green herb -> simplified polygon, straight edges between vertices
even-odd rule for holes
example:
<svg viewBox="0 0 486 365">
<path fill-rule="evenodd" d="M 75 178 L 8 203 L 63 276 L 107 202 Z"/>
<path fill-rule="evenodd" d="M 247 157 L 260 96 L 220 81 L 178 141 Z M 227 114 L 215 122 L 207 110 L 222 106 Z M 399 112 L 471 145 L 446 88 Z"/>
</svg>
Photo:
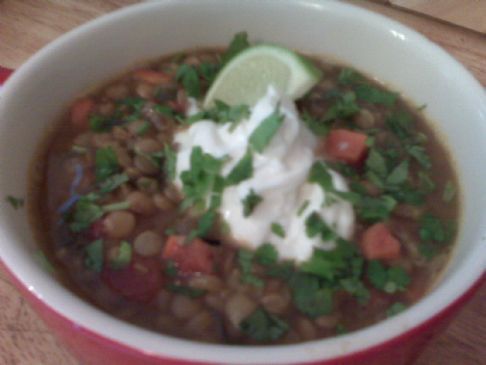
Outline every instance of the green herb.
<svg viewBox="0 0 486 365">
<path fill-rule="evenodd" d="M 278 110 L 276 110 L 268 116 L 261 122 L 259 126 L 254 129 L 249 138 L 249 144 L 256 152 L 262 153 L 265 148 L 269 143 L 278 130 L 282 124 L 284 120 L 284 115 L 280 114 Z"/>
<path fill-rule="evenodd" d="M 227 63 L 235 56 L 242 51 L 250 46 L 248 39 L 248 34 L 245 32 L 240 32 L 235 34 L 231 42 L 224 54 L 222 55 L 221 60 L 223 65 Z"/>
<path fill-rule="evenodd" d="M 112 175 L 118 172 L 119 166 L 116 154 L 111 147 L 106 147 L 97 149 L 95 157 L 95 170 L 96 180 L 99 182 L 103 181 Z"/>
<path fill-rule="evenodd" d="M 250 110 L 249 106 L 243 104 L 231 106 L 219 100 L 214 100 L 214 106 L 205 112 L 206 114 L 205 118 L 210 119 L 218 123 L 226 123 L 233 122 L 235 127 L 238 122 L 250 116 Z"/>
<path fill-rule="evenodd" d="M 408 177 L 409 167 L 409 161 L 405 160 L 402 162 L 393 169 L 387 177 L 386 180 L 386 184 L 389 185 L 398 185 L 402 184 L 406 181 Z"/>
<path fill-rule="evenodd" d="M 237 260 L 241 271 L 241 278 L 242 282 L 253 285 L 257 287 L 262 287 L 264 284 L 262 280 L 257 277 L 253 274 L 253 262 L 254 254 L 251 252 L 243 249 L 239 249 L 237 256 Z"/>
<path fill-rule="evenodd" d="M 215 63 L 203 62 L 199 65 L 199 67 L 198 71 L 201 77 L 203 78 L 210 84 L 213 82 L 220 69 L 220 65 Z"/>
<path fill-rule="evenodd" d="M 397 266 L 386 268 L 377 260 L 371 260 L 368 264 L 367 276 L 373 286 L 387 293 L 392 294 L 398 291 L 402 291 L 406 289 L 410 282 L 410 278 L 406 272 L 403 268 Z"/>
<path fill-rule="evenodd" d="M 267 265 L 265 273 L 267 276 L 277 278 L 282 280 L 287 281 L 291 278 L 294 273 L 294 267 L 292 263 L 288 262 L 283 262 L 285 263 L 276 263 L 271 265 Z"/>
<path fill-rule="evenodd" d="M 419 224 L 420 224 L 419 232 L 420 238 L 424 241 L 434 241 L 440 243 L 444 243 L 448 238 L 447 230 L 439 218 L 436 217 L 429 213 L 425 213 L 420 220 Z"/>
<path fill-rule="evenodd" d="M 398 302 L 397 302 L 393 304 L 386 310 L 387 317 L 391 317 L 404 311 L 407 307 L 405 304 Z"/>
<path fill-rule="evenodd" d="M 113 269 L 118 270 L 123 268 L 130 264 L 132 257 L 132 246 L 126 241 L 121 241 L 119 246 L 118 249 L 116 257 L 111 258 L 110 261 L 110 267 Z"/>
<path fill-rule="evenodd" d="M 332 177 L 324 163 L 320 161 L 316 161 L 312 166 L 309 174 L 308 181 L 320 185 L 325 192 L 331 192 L 335 191 L 333 183 Z"/>
<path fill-rule="evenodd" d="M 248 179 L 253 176 L 253 157 L 249 149 L 246 153 L 238 162 L 229 173 L 226 178 L 225 182 L 226 186 L 236 185 L 243 181 Z"/>
<path fill-rule="evenodd" d="M 145 121 L 135 130 L 135 132 L 137 135 L 142 136 L 146 134 L 150 129 L 151 125 L 149 122 Z"/>
<path fill-rule="evenodd" d="M 182 64 L 178 69 L 176 75 L 176 80 L 180 82 L 184 88 L 187 94 L 192 97 L 197 98 L 199 97 L 201 92 L 199 76 L 196 68 L 187 64 Z"/>
<path fill-rule="evenodd" d="M 167 143 L 164 147 L 165 163 L 165 173 L 168 180 L 172 181 L 175 179 L 176 173 L 176 165 L 177 155 L 176 151 L 169 145 Z"/>
<path fill-rule="evenodd" d="M 407 152 L 424 168 L 426 169 L 430 169 L 431 167 L 431 163 L 430 158 L 427 153 L 424 147 L 423 146 L 415 145 L 411 145 L 406 147 Z"/>
<path fill-rule="evenodd" d="M 419 171 L 418 175 L 419 179 L 419 186 L 422 191 L 426 194 L 430 193 L 434 191 L 436 187 L 436 185 L 430 177 L 425 171 Z"/>
<path fill-rule="evenodd" d="M 303 112 L 302 120 L 313 133 L 318 136 L 324 136 L 328 134 L 330 127 L 328 123 L 321 119 L 317 119 L 311 115 L 307 112 Z"/>
<path fill-rule="evenodd" d="M 90 128 L 92 131 L 97 133 L 108 132 L 115 124 L 113 118 L 106 117 L 99 115 L 94 115 L 89 118 L 89 122 Z"/>
<path fill-rule="evenodd" d="M 336 335 L 342 335 L 347 333 L 348 332 L 346 328 L 343 324 L 338 324 L 336 327 Z"/>
<path fill-rule="evenodd" d="M 412 133 L 411 131 L 412 125 L 412 121 L 413 119 L 411 115 L 405 112 L 395 112 L 386 119 L 386 124 L 391 131 L 400 139 L 406 139 L 410 137 Z"/>
<path fill-rule="evenodd" d="M 350 117 L 357 113 L 360 109 L 356 101 L 356 96 L 354 92 L 346 92 L 345 94 L 339 95 L 337 101 L 329 108 L 324 116 L 324 121 L 328 122 L 337 119 L 345 119 Z"/>
<path fill-rule="evenodd" d="M 299 216 L 300 217 L 307 208 L 309 206 L 310 202 L 309 200 L 305 200 L 300 207 L 297 212 L 297 216 Z"/>
<path fill-rule="evenodd" d="M 328 314 L 332 312 L 332 292 L 330 289 L 321 287 L 320 284 L 319 279 L 314 276 L 302 273 L 296 273 L 289 282 L 292 289 L 293 299 L 295 304 L 299 311 L 312 318 L 315 318 L 319 316 Z"/>
<path fill-rule="evenodd" d="M 165 272 L 168 276 L 173 278 L 178 276 L 178 270 L 176 264 L 171 260 L 166 261 Z"/>
<path fill-rule="evenodd" d="M 218 159 L 209 154 L 204 153 L 201 147 L 197 146 L 192 149 L 190 160 L 191 165 L 189 170 L 183 171 L 180 176 L 183 184 L 183 192 L 185 196 L 183 207 L 187 207 L 195 205 L 200 208 L 204 209 L 206 204 L 206 198 L 213 190 L 217 182 L 220 178 L 219 173 L 224 162 L 222 159 Z"/>
<path fill-rule="evenodd" d="M 306 233 L 309 238 L 313 238 L 318 235 L 324 241 L 330 241 L 336 239 L 337 237 L 336 233 L 331 229 L 318 213 L 314 211 L 306 218 L 305 223 L 306 229 Z"/>
<path fill-rule="evenodd" d="M 369 84 L 361 83 L 355 87 L 355 90 L 357 98 L 364 101 L 375 104 L 381 104 L 390 107 L 394 105 L 397 99 L 397 93 L 389 92 L 378 88 L 374 86 Z"/>
<path fill-rule="evenodd" d="M 269 243 L 265 243 L 259 247 L 258 248 L 255 252 L 254 257 L 257 263 L 266 266 L 272 265 L 276 263 L 278 259 L 278 253 L 273 245 Z"/>
<path fill-rule="evenodd" d="M 110 176 L 100 183 L 99 188 L 99 190 L 101 194 L 105 194 L 115 190 L 116 189 L 123 184 L 129 181 L 129 176 L 123 173 L 122 174 L 118 174 L 112 175 Z"/>
<path fill-rule="evenodd" d="M 428 261 L 430 261 L 433 257 L 437 255 L 438 251 L 437 247 L 431 243 L 429 242 L 423 242 L 418 245 L 418 246 L 419 253 Z"/>
<path fill-rule="evenodd" d="M 207 235 L 212 227 L 216 219 L 216 212 L 213 210 L 208 210 L 199 218 L 198 223 L 196 229 L 192 230 L 186 239 L 188 243 L 197 237 L 203 237 Z"/>
<path fill-rule="evenodd" d="M 345 69 L 342 69 L 338 77 L 338 81 L 339 83 L 344 85 L 353 84 L 358 82 L 362 82 L 363 78 L 360 74 L 353 70 L 348 68 L 343 68 Z"/>
<path fill-rule="evenodd" d="M 357 300 L 359 304 L 365 304 L 369 301 L 370 297 L 370 293 L 362 281 L 357 278 L 348 278 L 340 280 L 340 284 L 343 289 L 347 292 L 354 296 Z"/>
<path fill-rule="evenodd" d="M 126 201 L 121 201 L 123 202 L 118 202 L 105 205 L 102 206 L 103 213 L 104 212 L 112 212 L 121 210 L 125 210 L 129 208 L 130 208 L 131 205 L 130 202 Z"/>
<path fill-rule="evenodd" d="M 447 181 L 444 187 L 443 193 L 442 196 L 443 201 L 448 203 L 452 201 L 454 198 L 456 194 L 456 190 L 454 184 L 451 182 L 453 181 Z"/>
<path fill-rule="evenodd" d="M 263 201 L 263 198 L 255 193 L 253 189 L 250 189 L 250 191 L 246 197 L 242 200 L 243 209 L 243 213 L 244 217 L 247 217 L 252 214 L 257 205 Z"/>
<path fill-rule="evenodd" d="M 360 218 L 368 222 L 374 222 L 384 220 L 388 218 L 393 210 L 396 206 L 397 202 L 394 198 L 388 195 L 383 195 L 379 197 L 375 197 L 365 196 L 361 197 L 357 205 L 357 212 Z"/>
<path fill-rule="evenodd" d="M 388 171 L 386 161 L 384 156 L 376 149 L 372 148 L 369 152 L 367 159 L 365 163 L 367 170 L 367 176 L 369 177 L 370 174 L 374 174 L 371 176 L 375 176 L 379 179 L 379 184 L 383 186 L 382 181 L 387 175 Z M 372 178 L 371 180 L 376 180 Z"/>
<path fill-rule="evenodd" d="M 71 214 L 68 218 L 70 230 L 74 232 L 80 232 L 90 227 L 92 223 L 99 219 L 104 213 L 103 208 L 94 202 L 98 199 L 97 195 L 92 193 L 81 197 L 79 199 L 75 204 L 73 210 Z"/>
<path fill-rule="evenodd" d="M 153 107 L 153 110 L 160 114 L 169 118 L 173 118 L 174 116 L 174 110 L 168 106 L 166 105 L 158 105 L 158 104 Z"/>
<path fill-rule="evenodd" d="M 285 238 L 285 230 L 283 226 L 280 224 L 275 222 L 271 224 L 271 229 L 272 233 L 282 238 Z"/>
<path fill-rule="evenodd" d="M 25 199 L 9 195 L 5 198 L 8 204 L 9 203 L 15 210 L 24 206 L 24 200 Z"/>
<path fill-rule="evenodd" d="M 85 247 L 85 258 L 84 263 L 86 267 L 90 270 L 97 272 L 101 272 L 103 265 L 103 240 L 99 239 L 92 242 Z"/>
<path fill-rule="evenodd" d="M 256 310 L 248 317 L 241 322 L 240 326 L 240 330 L 249 337 L 256 341 L 265 342 L 278 340 L 280 338 L 289 330 L 289 325 L 278 317 L 267 312 L 261 307 Z"/>
<path fill-rule="evenodd" d="M 35 259 L 38 263 L 46 272 L 51 273 L 51 274 L 55 272 L 55 269 L 53 265 L 47 257 L 41 250 L 37 250 L 35 254 Z"/>
<path fill-rule="evenodd" d="M 172 283 L 167 286 L 168 290 L 174 293 L 180 294 L 191 298 L 197 298 L 203 296 L 206 292 L 205 290 L 201 289 L 193 288 L 188 286 L 180 285 L 173 283 Z"/>
</svg>

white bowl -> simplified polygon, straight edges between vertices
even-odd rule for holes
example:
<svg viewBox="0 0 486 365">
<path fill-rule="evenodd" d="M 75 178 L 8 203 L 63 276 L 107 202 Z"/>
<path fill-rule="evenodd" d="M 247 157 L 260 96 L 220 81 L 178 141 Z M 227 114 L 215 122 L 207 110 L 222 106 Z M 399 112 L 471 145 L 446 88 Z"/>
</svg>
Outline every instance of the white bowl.
<svg viewBox="0 0 486 365">
<path fill-rule="evenodd" d="M 37 303 L 53 310 L 59 318 L 83 329 L 82 336 L 88 333 L 103 342 L 113 341 L 127 353 L 136 351 L 138 358 L 157 362 L 160 357 L 212 363 L 277 364 L 320 361 L 335 359 L 351 361 L 349 355 L 369 351 L 393 339 L 398 340 L 443 313 L 468 292 L 481 277 L 486 265 L 486 168 L 481 168 L 486 158 L 486 98 L 484 90 L 462 66 L 435 44 L 399 23 L 356 7 L 333 1 L 303 0 L 261 1 L 188 0 L 153 2 L 126 8 L 95 20 L 66 34 L 40 51 L 21 67 L 7 82 L 0 97 L 0 195 L 26 196 L 28 168 L 38 144 L 47 129 L 71 100 L 91 87 L 125 70 L 138 61 L 196 47 L 226 45 L 234 33 L 245 29 L 253 40 L 263 40 L 280 44 L 307 53 L 327 56 L 356 68 L 398 91 L 415 104 L 427 104 L 426 113 L 452 151 L 461 184 L 463 211 L 457 245 L 447 270 L 428 295 L 405 312 L 390 319 L 344 336 L 294 345 L 260 347 L 215 345 L 192 342 L 157 334 L 120 321 L 84 302 L 59 284 L 37 264 L 33 257 L 36 247 L 25 210 L 16 211 L 3 204 L 0 210 L 0 257 L 11 272 Z"/>
</svg>

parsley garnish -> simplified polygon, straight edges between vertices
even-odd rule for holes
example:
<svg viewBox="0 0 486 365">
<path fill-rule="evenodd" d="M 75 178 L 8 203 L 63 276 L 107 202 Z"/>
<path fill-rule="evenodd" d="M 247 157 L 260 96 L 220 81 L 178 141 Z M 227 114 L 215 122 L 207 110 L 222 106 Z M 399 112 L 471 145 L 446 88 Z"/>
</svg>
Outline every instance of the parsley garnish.
<svg viewBox="0 0 486 365">
<path fill-rule="evenodd" d="M 268 116 L 261 122 L 259 126 L 254 129 L 249 138 L 249 144 L 256 152 L 262 153 L 266 146 L 267 146 L 282 124 L 284 120 L 284 115 L 280 114 L 278 110 L 276 110 Z"/>
<path fill-rule="evenodd" d="M 297 216 L 301 216 L 305 210 L 306 210 L 310 203 L 310 201 L 309 200 L 305 200 L 299 208 L 297 212 Z"/>
<path fill-rule="evenodd" d="M 97 149 L 95 157 L 95 170 L 96 180 L 99 182 L 103 181 L 112 175 L 118 172 L 119 166 L 116 154 L 111 147 L 106 147 Z"/>
<path fill-rule="evenodd" d="M 176 164 L 177 156 L 176 151 L 169 145 L 167 143 L 164 147 L 165 165 L 165 173 L 168 180 L 174 180 L 176 175 Z"/>
<path fill-rule="evenodd" d="M 203 237 L 207 235 L 212 227 L 216 219 L 216 212 L 213 210 L 208 210 L 199 218 L 198 223 L 196 229 L 192 230 L 186 238 L 187 243 L 191 241 L 197 237 Z"/>
<path fill-rule="evenodd" d="M 201 92 L 199 76 L 196 67 L 186 64 L 182 64 L 178 69 L 176 75 L 176 80 L 180 82 L 189 96 L 197 98 L 199 97 Z"/>
<path fill-rule="evenodd" d="M 85 247 L 85 260 L 84 262 L 86 267 L 91 270 L 97 272 L 101 272 L 103 265 L 103 240 L 99 239 L 92 242 Z"/>
<path fill-rule="evenodd" d="M 386 268 L 377 260 L 371 260 L 368 264 L 367 276 L 373 286 L 387 293 L 392 294 L 398 291 L 402 291 L 406 289 L 410 282 L 410 278 L 406 272 L 403 268 L 397 266 Z"/>
<path fill-rule="evenodd" d="M 263 342 L 274 341 L 282 337 L 288 330 L 288 324 L 275 315 L 270 314 L 260 307 L 251 314 L 251 315 L 241 322 L 240 327 L 242 332 L 254 340 Z"/>
<path fill-rule="evenodd" d="M 406 147 L 406 149 L 410 156 L 414 158 L 422 167 L 426 169 L 430 169 L 431 165 L 430 157 L 428 156 L 424 147 L 419 145 L 410 145 Z"/>
<path fill-rule="evenodd" d="M 263 199 L 263 198 L 255 193 L 253 189 L 250 189 L 250 191 L 246 197 L 242 200 L 243 209 L 243 213 L 244 217 L 247 217 L 252 214 L 253 211 L 256 207 Z"/>
<path fill-rule="evenodd" d="M 11 195 L 7 195 L 5 199 L 15 210 L 24 206 L 24 200 L 23 198 L 19 198 Z"/>
<path fill-rule="evenodd" d="M 129 181 L 129 177 L 125 174 L 124 173 L 122 174 L 117 174 L 110 176 L 100 183 L 100 192 L 101 194 L 105 194 L 110 192 L 116 189 L 121 185 Z"/>
<path fill-rule="evenodd" d="M 409 161 L 405 160 L 402 162 L 393 169 L 387 177 L 386 180 L 386 184 L 389 185 L 400 185 L 406 182 L 407 178 L 408 178 L 409 168 Z"/>
<path fill-rule="evenodd" d="M 305 111 L 302 116 L 302 120 L 313 133 L 318 136 L 322 136 L 326 135 L 329 131 L 330 126 L 324 120 L 315 118 L 312 115 Z"/>
<path fill-rule="evenodd" d="M 411 131 L 412 125 L 412 116 L 405 112 L 399 111 L 401 112 L 395 112 L 386 119 L 386 124 L 391 131 L 401 140 L 409 138 L 412 133 Z"/>
<path fill-rule="evenodd" d="M 104 213 L 103 208 L 94 202 L 99 198 L 96 194 L 92 193 L 80 197 L 78 201 L 74 204 L 74 209 L 69 218 L 70 223 L 69 226 L 70 230 L 74 232 L 79 232 L 84 230 L 90 227 L 90 225 L 100 218 Z"/>
<path fill-rule="evenodd" d="M 285 238 L 285 230 L 283 226 L 280 224 L 275 222 L 271 224 L 271 229 L 272 233 L 273 233 L 278 236 L 282 238 Z"/>
<path fill-rule="evenodd" d="M 262 287 L 264 283 L 262 280 L 257 277 L 253 274 L 253 262 L 254 254 L 251 252 L 243 249 L 239 249 L 237 256 L 237 260 L 241 270 L 241 278 L 242 282 L 253 285 L 257 287 Z"/>
<path fill-rule="evenodd" d="M 226 186 L 236 185 L 243 181 L 252 177 L 253 175 L 253 157 L 249 149 L 246 153 L 238 162 L 229 173 L 226 178 L 225 181 Z"/>
<path fill-rule="evenodd" d="M 206 62 L 202 62 L 199 66 L 199 72 L 200 76 L 204 79 L 210 84 L 213 82 L 220 69 L 220 65 L 218 64 Z"/>
<path fill-rule="evenodd" d="M 205 290 L 201 289 L 193 288 L 188 286 L 180 285 L 173 283 L 172 283 L 167 286 L 168 290 L 174 293 L 180 294 L 192 298 L 197 298 L 203 296 L 206 292 Z"/>
<path fill-rule="evenodd" d="M 356 96 L 354 92 L 347 92 L 343 94 L 339 94 L 336 102 L 329 108 L 324 116 L 324 121 L 326 122 L 331 121 L 337 119 L 345 119 L 350 117 L 357 113 L 360 109 L 356 101 Z"/>
<path fill-rule="evenodd" d="M 273 245 L 269 243 L 265 243 L 259 247 L 258 248 L 255 252 L 255 254 L 254 254 L 256 262 L 260 264 L 265 266 L 272 265 L 276 263 L 278 259 L 278 253 Z"/>
<path fill-rule="evenodd" d="M 35 254 L 35 259 L 42 268 L 46 271 L 50 273 L 54 273 L 55 271 L 55 269 L 53 265 L 44 253 L 40 250 L 37 250 Z"/>
<path fill-rule="evenodd" d="M 423 241 L 434 241 L 439 243 L 443 243 L 447 240 L 449 235 L 445 227 L 438 217 L 436 217 L 429 213 L 424 214 L 419 223 L 420 223 L 419 233 L 420 237 Z"/>
<path fill-rule="evenodd" d="M 369 84 L 361 83 L 355 87 L 356 95 L 358 99 L 371 103 L 376 104 L 381 104 L 390 107 L 394 105 L 397 99 L 398 94 L 393 92 L 389 92 L 378 88 Z"/>
<path fill-rule="evenodd" d="M 301 273 L 295 273 L 290 281 L 290 285 L 293 292 L 293 299 L 296 306 L 301 312 L 312 318 L 331 313 L 332 309 L 332 292 L 329 288 L 321 287 L 319 279 L 312 275 Z"/>
<path fill-rule="evenodd" d="M 222 64 L 224 65 L 239 53 L 250 46 L 248 39 L 248 34 L 245 32 L 240 32 L 235 34 L 227 49 L 221 58 Z"/>
<path fill-rule="evenodd" d="M 110 258 L 110 267 L 113 269 L 118 270 L 123 268 L 130 264 L 132 257 L 132 246 L 126 241 L 121 241 L 119 246 L 118 249 L 116 257 L 114 257 Z"/>
<path fill-rule="evenodd" d="M 324 241 L 330 241 L 336 239 L 337 237 L 336 233 L 331 229 L 318 213 L 315 211 L 306 218 L 305 223 L 306 229 L 306 233 L 309 238 L 313 238 L 318 235 Z"/>
<path fill-rule="evenodd" d="M 400 313 L 404 311 L 407 307 L 406 305 L 400 302 L 396 302 L 388 308 L 386 312 L 388 318 L 389 317 L 390 317 Z"/>
</svg>

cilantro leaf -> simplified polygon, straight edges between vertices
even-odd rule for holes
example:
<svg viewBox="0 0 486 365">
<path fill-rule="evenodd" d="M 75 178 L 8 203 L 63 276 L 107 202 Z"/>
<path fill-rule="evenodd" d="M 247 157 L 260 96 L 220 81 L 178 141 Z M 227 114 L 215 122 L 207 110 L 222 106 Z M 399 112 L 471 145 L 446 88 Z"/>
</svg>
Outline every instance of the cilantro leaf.
<svg viewBox="0 0 486 365">
<path fill-rule="evenodd" d="M 372 85 L 364 83 L 361 83 L 355 87 L 355 90 L 357 98 L 364 101 L 375 104 L 381 104 L 390 107 L 394 105 L 397 99 L 397 93 L 389 92 L 378 88 Z"/>
<path fill-rule="evenodd" d="M 220 69 L 220 65 L 216 63 L 202 62 L 199 66 L 199 67 L 198 71 L 202 78 L 203 78 L 210 84 L 213 82 Z"/>
<path fill-rule="evenodd" d="M 388 172 L 386 161 L 384 156 L 376 149 L 372 148 L 369 153 L 367 159 L 365 163 L 367 170 L 367 175 L 371 172 L 375 174 L 381 180 L 387 176 Z"/>
<path fill-rule="evenodd" d="M 243 104 L 231 106 L 227 104 L 220 100 L 215 100 L 213 107 L 206 111 L 207 118 L 212 120 L 218 123 L 226 123 L 231 122 L 235 123 L 235 125 L 243 119 L 250 117 L 250 109 L 248 105 Z"/>
<path fill-rule="evenodd" d="M 294 273 L 294 267 L 292 263 L 288 262 L 283 262 L 285 263 L 277 263 L 269 265 L 266 268 L 265 274 L 270 277 L 272 277 L 287 281 L 291 278 Z"/>
<path fill-rule="evenodd" d="M 274 246 L 269 243 L 265 243 L 259 247 L 258 248 L 255 252 L 254 256 L 257 263 L 258 263 L 265 266 L 272 265 L 276 263 L 278 259 L 278 253 Z"/>
<path fill-rule="evenodd" d="M 318 213 L 315 211 L 306 218 L 305 223 L 306 229 L 306 233 L 309 238 L 313 238 L 318 235 L 324 241 L 330 241 L 336 239 L 337 237 L 336 233 L 331 229 Z"/>
<path fill-rule="evenodd" d="M 132 257 L 132 247 L 128 242 L 124 240 L 120 242 L 116 256 L 110 258 L 110 267 L 113 269 L 118 270 L 123 268 L 130 264 Z"/>
<path fill-rule="evenodd" d="M 383 195 L 379 197 L 362 196 L 356 205 L 357 207 L 357 212 L 360 218 L 364 220 L 369 222 L 373 222 L 387 219 L 395 207 L 397 202 L 394 198 L 388 195 Z"/>
<path fill-rule="evenodd" d="M 311 115 L 307 112 L 303 112 L 302 120 L 311 131 L 317 136 L 324 136 L 328 134 L 330 127 L 328 123 L 321 119 L 317 119 Z"/>
<path fill-rule="evenodd" d="M 419 223 L 420 225 L 419 232 L 420 238 L 424 241 L 435 241 L 440 243 L 444 243 L 448 237 L 446 229 L 440 219 L 436 217 L 429 213 L 427 213 L 422 216 Z"/>
<path fill-rule="evenodd" d="M 87 268 L 93 271 L 97 272 L 101 272 L 103 265 L 103 240 L 99 239 L 92 242 L 85 247 L 85 258 L 84 263 Z"/>
<path fill-rule="evenodd" d="M 407 180 L 409 171 L 409 164 L 408 160 L 405 160 L 402 162 L 393 169 L 387 177 L 386 180 L 386 184 L 389 185 L 398 185 L 402 184 Z"/>
<path fill-rule="evenodd" d="M 309 174 L 308 181 L 320 185 L 325 192 L 331 191 L 335 190 L 332 177 L 324 163 L 320 161 L 316 161 L 312 166 Z"/>
<path fill-rule="evenodd" d="M 262 280 L 257 277 L 253 274 L 253 262 L 254 254 L 251 252 L 243 249 L 239 249 L 237 256 L 237 261 L 241 270 L 241 278 L 242 282 L 253 285 L 257 287 L 262 287 L 264 284 Z"/>
<path fill-rule="evenodd" d="M 250 46 L 248 39 L 248 34 L 245 32 L 240 32 L 235 34 L 231 42 L 224 54 L 222 55 L 221 60 L 223 65 L 227 63 L 235 56 L 242 51 Z"/>
<path fill-rule="evenodd" d="M 340 284 L 343 289 L 347 292 L 355 297 L 360 304 L 366 304 L 370 298 L 370 293 L 362 281 L 356 278 L 348 278 L 340 280 Z"/>
<path fill-rule="evenodd" d="M 354 92 L 346 92 L 345 94 L 339 95 L 337 100 L 327 111 L 324 116 L 324 121 L 328 122 L 337 119 L 345 119 L 350 117 L 357 113 L 360 109 L 356 101 L 356 96 Z"/>
<path fill-rule="evenodd" d="M 456 189 L 453 184 L 452 181 L 447 181 L 444 187 L 443 193 L 442 196 L 443 201 L 448 203 L 452 201 L 454 198 L 456 194 Z"/>
<path fill-rule="evenodd" d="M 93 132 L 100 133 L 109 131 L 116 123 L 113 119 L 113 118 L 101 116 L 102 115 L 94 115 L 89 118 L 89 124 L 90 128 Z"/>
<path fill-rule="evenodd" d="M 399 111 L 401 112 L 395 112 L 386 119 L 386 124 L 391 131 L 400 139 L 406 139 L 411 136 L 412 132 L 411 133 L 412 123 L 412 116 L 405 112 Z"/>
<path fill-rule="evenodd" d="M 275 315 L 270 314 L 260 307 L 240 323 L 240 328 L 242 332 L 254 340 L 262 342 L 274 341 L 279 339 L 287 332 L 289 328 L 288 324 Z"/>
<path fill-rule="evenodd" d="M 256 152 L 262 153 L 266 146 L 267 146 L 282 124 L 284 120 L 284 115 L 280 114 L 278 110 L 276 110 L 268 116 L 261 122 L 259 126 L 254 129 L 249 138 L 249 144 Z"/>
<path fill-rule="evenodd" d="M 177 155 L 176 151 L 169 145 L 167 143 L 164 147 L 165 165 L 165 174 L 168 180 L 172 181 L 175 179 L 176 173 L 176 165 Z"/>
<path fill-rule="evenodd" d="M 103 209 L 99 205 L 95 203 L 97 196 L 93 194 L 89 194 L 79 198 L 77 202 L 75 203 L 73 211 L 68 218 L 69 223 L 69 227 L 72 232 L 80 232 L 90 227 L 92 223 L 99 219 L 104 213 Z"/>
<path fill-rule="evenodd" d="M 225 182 L 226 186 L 236 185 L 243 181 L 248 179 L 253 176 L 253 157 L 249 149 L 246 153 L 238 162 L 229 173 L 226 178 Z"/>
<path fill-rule="evenodd" d="M 101 194 L 105 194 L 110 192 L 116 189 L 121 185 L 129 181 L 129 177 L 126 174 L 122 173 L 123 174 L 118 174 L 112 175 L 110 176 L 100 183 L 99 190 Z"/>
<path fill-rule="evenodd" d="M 406 149 L 409 155 L 415 159 L 422 167 L 426 169 L 430 169 L 431 167 L 431 163 L 430 158 L 426 152 L 425 148 L 423 146 L 417 145 L 411 145 L 406 147 Z"/>
<path fill-rule="evenodd" d="M 196 98 L 198 98 L 201 92 L 200 87 L 200 82 L 198 73 L 196 67 L 186 64 L 182 64 L 178 69 L 176 75 L 176 80 L 180 82 L 189 96 Z"/>
<path fill-rule="evenodd" d="M 168 290 L 174 293 L 180 294 L 191 298 L 198 298 L 204 295 L 206 292 L 205 290 L 177 284 L 173 283 L 170 283 L 167 287 Z"/>
<path fill-rule="evenodd" d="M 403 268 L 397 266 L 388 268 L 384 267 L 378 260 L 372 260 L 368 262 L 367 276 L 371 283 L 374 287 L 383 291 L 387 293 L 392 294 L 398 291 L 402 291 L 406 289 L 410 282 L 410 278 L 406 272 Z"/>
<path fill-rule="evenodd" d="M 319 279 L 311 275 L 303 273 L 295 273 L 289 282 L 292 289 L 293 299 L 295 304 L 299 311 L 312 318 L 331 313 L 332 309 L 332 291 L 327 288 L 323 288 L 320 286 Z"/>
<path fill-rule="evenodd" d="M 348 68 L 343 68 L 345 69 L 342 69 L 338 77 L 338 82 L 341 84 L 345 85 L 357 83 L 362 81 L 363 77 L 358 73 L 352 69 Z"/>
<path fill-rule="evenodd" d="M 22 198 L 15 197 L 11 195 L 7 195 L 5 199 L 15 210 L 24 206 L 24 199 Z"/>
<path fill-rule="evenodd" d="M 396 302 L 388 308 L 386 312 L 387 316 L 387 317 L 391 317 L 404 311 L 407 307 L 405 304 L 398 302 Z"/>
<path fill-rule="evenodd" d="M 285 238 L 285 230 L 283 226 L 280 224 L 275 222 L 271 224 L 271 229 L 272 233 L 273 233 L 278 236 L 282 238 Z"/>
<path fill-rule="evenodd" d="M 243 213 L 244 217 L 247 217 L 252 214 L 253 210 L 255 209 L 257 205 L 263 201 L 263 198 L 255 193 L 253 189 L 251 189 L 247 196 L 242 200 L 243 208 Z"/>
<path fill-rule="evenodd" d="M 115 151 L 110 147 L 106 147 L 97 149 L 95 157 L 95 173 L 97 182 L 103 181 L 112 175 L 119 171 L 119 166 L 117 157 Z"/>
<path fill-rule="evenodd" d="M 216 219 L 216 212 L 213 210 L 208 210 L 199 218 L 198 223 L 196 229 L 192 230 L 186 238 L 188 242 L 192 241 L 195 237 L 203 237 L 207 235 L 213 226 Z"/>
</svg>

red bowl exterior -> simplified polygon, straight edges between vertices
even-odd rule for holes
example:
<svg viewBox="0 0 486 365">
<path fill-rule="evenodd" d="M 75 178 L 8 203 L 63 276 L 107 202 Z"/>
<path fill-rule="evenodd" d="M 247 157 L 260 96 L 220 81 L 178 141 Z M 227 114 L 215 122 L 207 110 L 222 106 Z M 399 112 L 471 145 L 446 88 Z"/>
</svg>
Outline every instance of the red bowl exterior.
<svg viewBox="0 0 486 365">
<path fill-rule="evenodd" d="M 14 275 L 6 266 L 2 265 L 12 281 L 38 314 L 57 336 L 84 365 L 137 365 L 141 364 L 148 365 L 210 365 L 210 363 L 204 362 L 187 361 L 153 355 L 101 336 L 80 324 L 74 322 L 58 313 L 30 292 Z M 403 334 L 378 345 L 357 353 L 330 360 L 316 361 L 301 364 L 311 365 L 404 365 L 411 364 L 419 355 L 432 338 L 444 330 L 459 310 L 473 295 L 485 280 L 485 274 L 466 292 L 446 308 L 425 322 L 420 324 Z M 239 359 L 233 359 L 236 363 Z"/>
</svg>

